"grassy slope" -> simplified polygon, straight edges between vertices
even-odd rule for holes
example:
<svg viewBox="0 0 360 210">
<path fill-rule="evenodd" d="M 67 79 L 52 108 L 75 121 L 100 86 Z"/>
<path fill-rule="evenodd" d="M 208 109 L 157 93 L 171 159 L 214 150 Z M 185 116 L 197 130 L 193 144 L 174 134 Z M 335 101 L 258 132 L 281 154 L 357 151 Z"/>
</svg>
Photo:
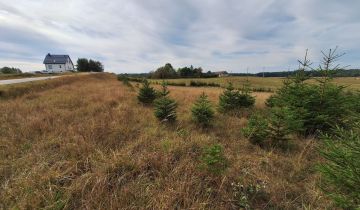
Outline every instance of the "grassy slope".
<svg viewBox="0 0 360 210">
<path fill-rule="evenodd" d="M 44 74 L 36 74 L 28 73 L 24 72 L 26 73 L 16 74 L 0 74 L 0 80 L 18 79 L 34 77 L 42 77 L 57 76 L 68 75 L 81 74 L 85 74 L 81 72 L 68 72 L 62 73 Z"/>
<path fill-rule="evenodd" d="M 27 73 L 24 73 L 20 74 L 0 74 L 0 80 L 17 79 L 25 78 L 34 77 L 39 77 L 48 76 L 50 75 L 42 74 L 33 74 Z"/>
<path fill-rule="evenodd" d="M 241 88 L 244 83 L 244 81 L 248 78 L 250 82 L 254 88 L 270 88 L 274 90 L 278 88 L 282 85 L 284 78 L 276 77 L 264 77 L 266 78 L 258 77 L 223 77 L 219 78 L 202 78 L 180 79 L 170 79 L 169 81 L 176 83 L 176 82 L 189 84 L 191 80 L 195 81 L 212 82 L 219 84 L 223 87 L 225 87 L 227 83 L 228 82 L 232 82 L 235 87 L 240 88 Z M 334 82 L 341 85 L 348 86 L 352 89 L 356 90 L 360 90 L 360 78 L 348 77 L 340 77 L 334 79 Z M 154 81 L 158 81 L 159 82 L 163 80 L 152 80 Z"/>
<path fill-rule="evenodd" d="M 125 208 L 130 209 L 204 209 L 237 209 L 232 183 L 239 182 L 245 186 L 253 185 L 262 181 L 266 182 L 266 196 L 259 196 L 250 202 L 253 208 L 293 209 L 307 207 L 325 209 L 329 204 L 319 191 L 316 185 L 319 180 L 318 175 L 313 173 L 313 168 L 319 158 L 315 151 L 316 143 L 310 140 L 296 140 L 297 149 L 292 154 L 286 154 L 276 151 L 266 151 L 250 144 L 241 136 L 241 129 L 246 123 L 246 119 L 217 115 L 214 127 L 208 130 L 199 129 L 192 123 L 189 110 L 196 97 L 204 90 L 215 104 L 221 89 L 209 88 L 170 87 L 171 96 L 179 102 L 178 114 L 179 119 L 175 126 L 160 125 L 155 118 L 151 107 L 144 107 L 137 102 L 136 92 L 116 81 L 114 76 L 106 74 L 80 76 L 76 81 L 44 90 L 39 89 L 14 99 L 0 100 L 0 208 L 36 208 L 105 209 Z M 200 169 L 199 164 L 202 148 L 213 143 L 219 143 L 223 145 L 230 164 L 225 173 L 218 177 Z M 257 96 L 257 107 L 261 108 L 269 93 L 262 93 Z"/>
</svg>

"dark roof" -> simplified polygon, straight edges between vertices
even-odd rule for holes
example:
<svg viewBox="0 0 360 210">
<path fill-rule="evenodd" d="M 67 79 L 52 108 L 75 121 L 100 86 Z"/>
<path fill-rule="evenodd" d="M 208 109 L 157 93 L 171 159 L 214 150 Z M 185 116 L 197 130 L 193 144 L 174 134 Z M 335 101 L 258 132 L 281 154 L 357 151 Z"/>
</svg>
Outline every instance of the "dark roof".
<svg viewBox="0 0 360 210">
<path fill-rule="evenodd" d="M 43 62 L 45 64 L 65 64 L 68 58 L 69 59 L 70 59 L 71 64 L 72 62 L 69 55 L 55 55 L 48 53 L 45 58 Z"/>
</svg>

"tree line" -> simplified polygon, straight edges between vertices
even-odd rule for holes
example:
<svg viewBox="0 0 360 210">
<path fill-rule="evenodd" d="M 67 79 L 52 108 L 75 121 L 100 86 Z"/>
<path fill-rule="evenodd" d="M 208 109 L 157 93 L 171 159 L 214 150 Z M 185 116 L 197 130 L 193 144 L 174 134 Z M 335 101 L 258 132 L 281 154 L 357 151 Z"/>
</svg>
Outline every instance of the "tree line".
<svg viewBox="0 0 360 210">
<path fill-rule="evenodd" d="M 186 67 L 178 68 L 176 71 L 170 63 L 168 63 L 163 66 L 158 68 L 154 71 L 152 71 L 148 74 L 145 74 L 146 79 L 147 78 L 158 79 L 163 79 L 184 78 L 205 78 L 216 77 L 218 76 L 210 71 L 204 73 L 202 67 L 195 67 L 195 68 L 191 65 L 190 67 Z M 144 74 L 141 74 L 140 76 L 144 76 Z M 134 76 L 138 76 L 140 75 L 132 75 Z"/>
<path fill-rule="evenodd" d="M 96 61 L 91 59 L 88 60 L 87 58 L 79 58 L 77 61 L 77 71 L 82 72 L 102 72 L 104 71 L 104 67 L 102 63 L 100 61 Z"/>
<path fill-rule="evenodd" d="M 22 72 L 19 68 L 9 67 L 2 67 L 4 68 L 0 68 L 0 73 L 5 74 L 21 74 Z"/>
<path fill-rule="evenodd" d="M 263 77 L 287 77 L 297 75 L 299 70 L 294 70 L 296 71 L 290 71 L 270 72 L 262 72 L 254 74 L 248 74 L 252 76 Z M 336 71 L 332 72 L 333 75 L 331 76 L 336 77 L 359 77 L 360 75 L 360 69 L 337 69 Z M 310 70 L 304 71 L 304 73 L 306 76 L 317 77 L 321 77 L 322 75 L 318 69 L 314 69 Z M 238 74 L 233 74 L 236 75 Z"/>
<path fill-rule="evenodd" d="M 202 67 L 195 68 L 191 65 L 190 67 L 185 67 L 174 69 L 170 63 L 168 63 L 163 66 L 149 73 L 133 73 L 135 74 L 128 73 L 127 75 L 128 77 L 139 78 L 163 79 L 182 78 L 206 78 L 217 77 L 218 75 L 213 72 L 209 71 L 204 73 Z M 293 71 L 284 71 L 270 72 L 248 73 L 229 73 L 228 76 L 243 76 L 266 77 L 291 77 L 296 75 L 299 70 L 295 70 Z M 339 69 L 331 73 L 333 77 L 360 77 L 360 69 Z M 304 73 L 305 75 L 313 77 L 320 77 L 322 76 L 318 69 L 314 69 L 310 70 L 306 70 Z"/>
</svg>

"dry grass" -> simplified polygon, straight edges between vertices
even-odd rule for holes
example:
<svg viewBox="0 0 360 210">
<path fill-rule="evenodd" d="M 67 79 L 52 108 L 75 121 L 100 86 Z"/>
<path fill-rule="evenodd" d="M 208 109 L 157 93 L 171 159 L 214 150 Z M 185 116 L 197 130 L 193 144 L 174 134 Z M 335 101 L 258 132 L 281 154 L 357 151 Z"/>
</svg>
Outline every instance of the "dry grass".
<svg viewBox="0 0 360 210">
<path fill-rule="evenodd" d="M 221 85 L 221 87 L 225 87 L 228 82 L 232 82 L 235 88 L 241 88 L 246 80 L 247 79 L 249 80 L 253 88 L 261 88 L 274 90 L 278 89 L 282 85 L 285 78 L 279 77 L 238 77 L 232 77 L 210 78 L 202 78 L 180 79 L 167 79 L 173 83 L 184 83 L 189 85 L 190 81 L 198 81 L 210 83 L 212 82 Z M 356 77 L 340 77 L 336 78 L 332 81 L 337 84 L 345 86 L 353 90 L 360 90 L 360 78 Z M 157 82 L 161 82 L 163 80 L 152 80 Z M 309 83 L 314 83 L 314 80 L 310 80 Z"/>
<path fill-rule="evenodd" d="M 241 129 L 246 123 L 246 119 L 228 116 L 216 115 L 216 120 L 213 128 L 203 130 L 192 124 L 189 110 L 193 102 L 202 91 L 206 92 L 215 104 L 221 89 L 215 88 L 206 88 L 170 87 L 172 97 L 178 101 L 178 122 L 174 125 L 160 125 L 155 118 L 151 107 L 145 107 L 137 102 L 136 93 L 116 80 L 115 76 L 107 74 L 80 76 L 74 81 L 44 90 L 37 89 L 18 97 L 0 101 L 0 208 L 5 209 L 121 209 L 239 209 L 231 183 L 240 183 L 246 186 L 254 185 L 261 181 L 266 183 L 265 193 L 248 202 L 255 209 L 300 209 L 305 206 L 315 209 L 330 208 L 329 204 L 317 187 L 319 179 L 313 168 L 319 159 L 315 148 L 317 143 L 310 139 L 300 139 L 293 141 L 296 149 L 290 154 L 275 151 L 267 151 L 251 144 L 242 137 Z M 199 167 L 202 148 L 215 143 L 222 144 L 230 165 L 224 174 L 218 176 L 210 174 Z M 257 108 L 264 107 L 263 102 L 270 94 L 262 93 L 257 95 Z"/>
<path fill-rule="evenodd" d="M 0 73 L 0 80 L 18 79 L 24 78 L 37 77 L 43 77 L 54 76 L 69 75 L 80 74 L 84 74 L 81 72 L 68 72 L 62 73 L 44 74 L 36 74 L 24 72 L 25 73 L 17 74 L 4 74 Z"/>
</svg>

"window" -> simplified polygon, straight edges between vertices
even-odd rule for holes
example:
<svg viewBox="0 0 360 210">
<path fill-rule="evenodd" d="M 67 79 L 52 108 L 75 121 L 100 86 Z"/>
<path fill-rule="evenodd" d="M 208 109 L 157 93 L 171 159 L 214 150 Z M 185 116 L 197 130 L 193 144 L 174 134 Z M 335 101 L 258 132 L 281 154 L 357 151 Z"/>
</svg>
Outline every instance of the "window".
<svg viewBox="0 0 360 210">
<path fill-rule="evenodd" d="M 52 65 L 50 63 L 48 66 L 49 69 L 52 69 Z"/>
<path fill-rule="evenodd" d="M 61 68 L 61 65 L 59 65 L 59 68 Z"/>
</svg>

